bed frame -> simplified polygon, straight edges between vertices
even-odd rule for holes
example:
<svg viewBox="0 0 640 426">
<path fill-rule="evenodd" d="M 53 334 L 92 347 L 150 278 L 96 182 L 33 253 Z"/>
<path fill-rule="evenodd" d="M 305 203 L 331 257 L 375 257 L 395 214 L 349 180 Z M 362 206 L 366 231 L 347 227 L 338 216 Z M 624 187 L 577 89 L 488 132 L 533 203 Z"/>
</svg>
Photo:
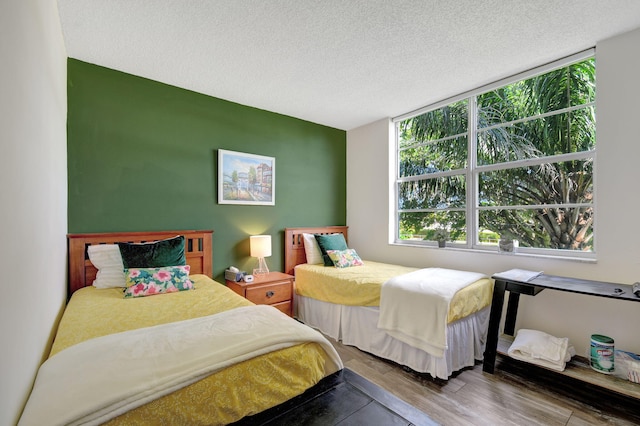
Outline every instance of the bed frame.
<svg viewBox="0 0 640 426">
<path fill-rule="evenodd" d="M 305 233 L 326 235 L 324 234 L 340 233 L 344 235 L 345 241 L 348 241 L 348 226 L 326 226 L 322 227 L 311 227 L 285 228 L 285 273 L 292 275 L 294 275 L 296 265 L 307 263 L 302 233 Z"/>
<path fill-rule="evenodd" d="M 87 249 L 90 245 L 103 244 L 114 244 L 119 242 L 142 243 L 170 238 L 180 235 L 185 236 L 185 251 L 186 261 L 190 268 L 190 274 L 202 274 L 212 277 L 212 230 L 181 230 L 176 231 L 128 232 L 68 234 L 69 290 L 69 296 L 79 289 L 87 286 L 91 286 L 96 276 L 97 270 L 89 260 Z"/>
</svg>

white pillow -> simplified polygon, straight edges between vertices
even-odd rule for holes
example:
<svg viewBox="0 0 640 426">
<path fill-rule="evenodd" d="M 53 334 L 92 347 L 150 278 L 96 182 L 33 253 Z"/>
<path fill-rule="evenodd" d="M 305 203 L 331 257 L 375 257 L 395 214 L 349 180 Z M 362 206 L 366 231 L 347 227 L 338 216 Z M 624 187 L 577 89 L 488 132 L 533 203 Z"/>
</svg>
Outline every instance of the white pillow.
<svg viewBox="0 0 640 426">
<path fill-rule="evenodd" d="M 303 233 L 303 239 L 305 251 L 307 262 L 307 264 L 324 264 L 323 256 L 314 234 Z"/>
<path fill-rule="evenodd" d="M 98 270 L 96 278 L 93 283 L 93 287 L 100 288 L 125 287 L 125 278 L 123 262 L 118 245 L 114 244 L 101 244 L 99 245 L 90 245 L 87 249 L 89 257 L 92 263 Z"/>
</svg>

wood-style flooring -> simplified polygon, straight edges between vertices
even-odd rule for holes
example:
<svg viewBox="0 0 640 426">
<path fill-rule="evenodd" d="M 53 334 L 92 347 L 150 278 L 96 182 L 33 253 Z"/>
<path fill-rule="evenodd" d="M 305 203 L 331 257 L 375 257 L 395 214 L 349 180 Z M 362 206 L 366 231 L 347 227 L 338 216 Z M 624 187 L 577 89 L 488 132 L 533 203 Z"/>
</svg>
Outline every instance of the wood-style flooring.
<svg viewBox="0 0 640 426">
<path fill-rule="evenodd" d="M 366 426 L 373 425 L 396 426 L 439 426 L 424 413 L 396 397 L 389 392 L 370 382 L 347 368 L 345 368 L 324 378 L 317 384 L 302 394 L 282 404 L 252 416 L 246 417 L 232 426 L 340 426 L 359 425 Z"/>
<path fill-rule="evenodd" d="M 429 376 L 416 373 L 396 364 L 376 357 L 328 338 L 336 348 L 346 367 L 427 414 L 435 421 L 443 425 L 567 425 L 571 426 L 594 425 L 640 425 L 640 400 L 620 396 L 531 365 L 503 357 L 498 357 L 495 374 L 483 373 L 481 364 L 458 373 L 447 381 L 435 380 Z"/>
</svg>

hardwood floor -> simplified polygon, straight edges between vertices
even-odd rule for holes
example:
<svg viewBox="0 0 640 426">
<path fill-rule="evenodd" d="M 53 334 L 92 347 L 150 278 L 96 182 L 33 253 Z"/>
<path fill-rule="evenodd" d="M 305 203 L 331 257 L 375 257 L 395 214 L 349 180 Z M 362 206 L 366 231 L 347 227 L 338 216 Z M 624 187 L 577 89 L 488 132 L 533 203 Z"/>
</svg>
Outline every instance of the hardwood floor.
<svg viewBox="0 0 640 426">
<path fill-rule="evenodd" d="M 354 347 L 346 346 L 327 337 L 337 349 L 345 366 L 427 414 L 435 421 L 444 425 L 566 425 L 572 426 L 591 425 L 640 425 L 640 400 L 619 396 L 610 392 L 602 392 L 599 388 L 566 378 L 540 368 L 499 356 L 495 375 L 483 373 L 481 364 L 458 373 L 447 381 L 435 380 L 428 375 L 423 375 L 363 352 Z"/>
</svg>

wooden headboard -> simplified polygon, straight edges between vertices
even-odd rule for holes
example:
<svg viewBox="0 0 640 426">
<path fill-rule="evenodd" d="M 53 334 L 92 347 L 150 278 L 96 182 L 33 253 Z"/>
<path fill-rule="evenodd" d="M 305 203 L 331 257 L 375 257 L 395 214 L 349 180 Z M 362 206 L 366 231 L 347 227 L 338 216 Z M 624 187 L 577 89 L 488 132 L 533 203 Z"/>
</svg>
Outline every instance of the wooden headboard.
<svg viewBox="0 0 640 426">
<path fill-rule="evenodd" d="M 296 265 L 306 263 L 306 257 L 302 233 L 317 234 L 327 234 L 340 233 L 344 235 L 346 241 L 348 242 L 348 226 L 326 226 L 324 227 L 285 228 L 285 273 L 292 275 L 294 275 L 294 269 Z"/>
<path fill-rule="evenodd" d="M 185 254 L 187 263 L 191 268 L 190 273 L 212 276 L 212 230 L 203 230 L 197 231 L 191 230 L 189 231 L 170 231 L 136 232 L 98 233 L 68 234 L 69 288 L 69 296 L 78 289 L 87 286 L 91 286 L 96 276 L 97 270 L 90 261 L 87 252 L 87 246 L 98 244 L 114 244 L 120 242 L 142 243 L 165 239 L 181 235 L 185 236 Z"/>
</svg>

